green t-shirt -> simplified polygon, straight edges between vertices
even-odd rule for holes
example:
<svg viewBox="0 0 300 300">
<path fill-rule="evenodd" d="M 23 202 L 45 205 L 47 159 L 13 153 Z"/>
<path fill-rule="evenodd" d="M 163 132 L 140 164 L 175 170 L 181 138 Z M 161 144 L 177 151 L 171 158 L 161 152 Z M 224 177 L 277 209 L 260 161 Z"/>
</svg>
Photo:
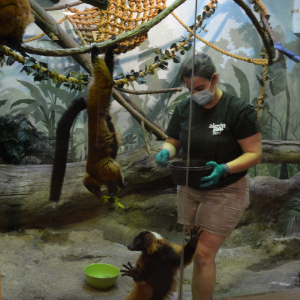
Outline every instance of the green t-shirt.
<svg viewBox="0 0 300 300">
<path fill-rule="evenodd" d="M 190 160 L 214 161 L 219 164 L 229 162 L 244 154 L 237 141 L 251 136 L 261 131 L 259 122 L 256 111 L 252 105 L 233 95 L 224 92 L 218 102 L 213 108 L 207 109 L 193 101 L 191 133 Z M 187 156 L 189 125 L 190 98 L 182 101 L 176 106 L 166 131 L 166 135 L 174 139 L 179 140 L 182 147 L 182 159 L 186 160 Z M 247 170 L 239 173 L 230 174 L 226 177 L 221 178 L 219 182 L 207 188 L 191 187 L 195 189 L 208 190 L 221 188 L 234 183 L 247 174 Z"/>
</svg>

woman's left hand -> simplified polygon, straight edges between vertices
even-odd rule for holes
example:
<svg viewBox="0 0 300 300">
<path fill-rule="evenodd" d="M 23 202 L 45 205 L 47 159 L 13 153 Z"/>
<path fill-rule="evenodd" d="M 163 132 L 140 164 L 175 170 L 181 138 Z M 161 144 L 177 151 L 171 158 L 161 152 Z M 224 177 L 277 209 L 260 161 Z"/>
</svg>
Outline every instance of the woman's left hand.
<svg viewBox="0 0 300 300">
<path fill-rule="evenodd" d="M 200 185 L 201 188 L 208 187 L 218 182 L 220 178 L 224 176 L 225 170 L 223 165 L 220 165 L 213 161 L 211 161 L 205 164 L 208 166 L 213 166 L 213 171 L 211 174 L 211 175 L 201 178 L 201 181 L 207 182 Z"/>
</svg>

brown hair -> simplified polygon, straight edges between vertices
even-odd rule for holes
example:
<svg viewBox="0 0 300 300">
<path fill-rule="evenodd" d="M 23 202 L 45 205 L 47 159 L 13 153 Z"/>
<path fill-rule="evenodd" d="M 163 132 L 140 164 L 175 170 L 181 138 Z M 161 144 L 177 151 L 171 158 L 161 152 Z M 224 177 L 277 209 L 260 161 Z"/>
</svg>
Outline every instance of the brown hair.
<svg viewBox="0 0 300 300">
<path fill-rule="evenodd" d="M 211 58 L 206 54 L 202 53 L 200 54 L 196 54 L 194 58 L 194 76 L 197 76 L 207 78 L 205 79 L 211 80 L 212 77 L 215 72 L 216 74 L 216 68 Z M 192 66 L 193 61 L 193 57 L 191 56 L 182 66 L 180 72 L 180 81 L 184 86 L 185 84 L 184 77 L 191 78 L 193 65 Z"/>
</svg>

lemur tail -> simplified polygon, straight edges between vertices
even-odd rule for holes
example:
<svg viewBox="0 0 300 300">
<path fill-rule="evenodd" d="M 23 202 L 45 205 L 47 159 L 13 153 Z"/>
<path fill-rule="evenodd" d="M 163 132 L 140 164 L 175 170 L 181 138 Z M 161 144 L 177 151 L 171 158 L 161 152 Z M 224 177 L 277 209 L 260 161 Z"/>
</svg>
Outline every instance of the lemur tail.
<svg viewBox="0 0 300 300">
<path fill-rule="evenodd" d="M 86 109 L 86 105 L 85 98 L 81 97 L 73 100 L 71 104 L 63 114 L 57 125 L 56 134 L 56 147 L 54 157 L 53 167 L 51 180 L 50 193 L 50 201 L 54 201 L 58 202 L 60 198 L 66 167 L 67 162 L 68 148 L 70 135 L 70 131 L 74 121 L 80 112 Z"/>
</svg>

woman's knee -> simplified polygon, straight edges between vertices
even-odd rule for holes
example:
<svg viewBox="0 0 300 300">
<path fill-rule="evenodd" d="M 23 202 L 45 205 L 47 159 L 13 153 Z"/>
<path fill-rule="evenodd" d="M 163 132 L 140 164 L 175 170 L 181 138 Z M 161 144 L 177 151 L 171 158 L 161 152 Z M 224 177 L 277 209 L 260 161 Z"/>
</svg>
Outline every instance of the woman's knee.
<svg viewBox="0 0 300 300">
<path fill-rule="evenodd" d="M 215 255 L 212 254 L 212 252 L 204 250 L 205 249 L 199 249 L 195 254 L 194 259 L 194 263 L 198 268 L 202 268 L 210 265 L 214 265 L 215 263 Z"/>
</svg>

